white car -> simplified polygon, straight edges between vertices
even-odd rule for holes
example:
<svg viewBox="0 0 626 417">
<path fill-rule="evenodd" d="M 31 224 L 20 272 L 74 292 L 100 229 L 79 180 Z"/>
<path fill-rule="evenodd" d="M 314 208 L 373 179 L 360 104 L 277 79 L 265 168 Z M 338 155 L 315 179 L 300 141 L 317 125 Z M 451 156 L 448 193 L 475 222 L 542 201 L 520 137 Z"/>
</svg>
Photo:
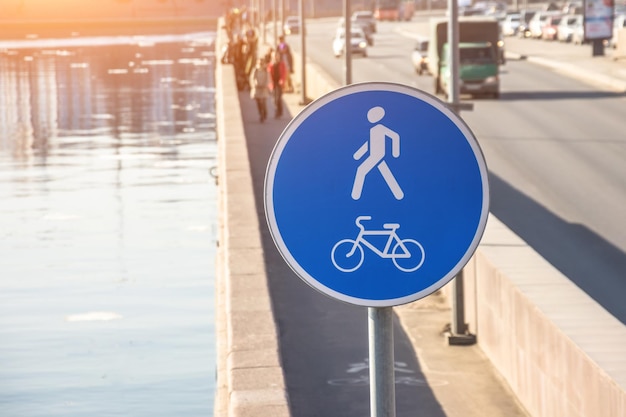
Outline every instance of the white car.
<svg viewBox="0 0 626 417">
<path fill-rule="evenodd" d="M 502 24 L 502 34 L 505 36 L 515 36 L 519 28 L 521 20 L 521 14 L 517 13 L 513 13 L 511 14 L 507 14 Z"/>
<path fill-rule="evenodd" d="M 530 37 L 537 39 L 542 38 L 543 32 L 543 27 L 546 23 L 549 17 L 559 16 L 563 14 L 561 12 L 547 11 L 537 11 L 533 16 L 529 22 Z"/>
<path fill-rule="evenodd" d="M 353 28 L 350 30 L 351 52 L 353 54 L 359 54 L 366 58 L 367 55 L 367 47 L 368 45 L 365 34 L 361 28 Z M 345 30 L 341 29 L 337 29 L 336 35 L 332 43 L 333 54 L 337 57 L 339 57 L 345 53 Z"/>
<path fill-rule="evenodd" d="M 285 21 L 284 26 L 283 32 L 287 35 L 294 34 L 298 34 L 300 31 L 300 18 L 297 16 L 288 16 Z"/>
<path fill-rule="evenodd" d="M 375 17 L 371 11 L 357 11 L 352 14 L 351 21 L 366 27 L 371 33 L 377 33 L 377 23 Z"/>
<path fill-rule="evenodd" d="M 562 18 L 557 27 L 557 32 L 556 36 L 558 41 L 565 42 L 572 42 L 575 29 L 577 25 L 581 25 L 583 21 L 583 15 L 567 15 Z"/>
<path fill-rule="evenodd" d="M 415 70 L 418 75 L 422 75 L 424 73 L 428 73 L 428 49 L 429 41 L 426 39 L 421 39 L 417 41 L 417 42 L 411 56 L 412 63 Z"/>
</svg>

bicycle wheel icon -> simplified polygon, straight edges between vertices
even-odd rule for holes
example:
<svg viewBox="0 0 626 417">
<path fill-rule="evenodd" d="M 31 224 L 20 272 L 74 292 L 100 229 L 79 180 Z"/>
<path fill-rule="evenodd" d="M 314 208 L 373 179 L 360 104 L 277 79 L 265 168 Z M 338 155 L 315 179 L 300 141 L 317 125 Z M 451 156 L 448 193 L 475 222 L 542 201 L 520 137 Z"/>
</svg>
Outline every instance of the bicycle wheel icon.
<svg viewBox="0 0 626 417">
<path fill-rule="evenodd" d="M 404 272 L 413 272 L 421 267 L 425 259 L 423 246 L 414 239 L 401 239 L 394 247 L 392 251 L 392 260 L 395 266 L 400 270 Z"/>
<path fill-rule="evenodd" d="M 332 249 L 331 254 L 331 259 L 335 267 L 342 272 L 352 272 L 359 268 L 362 264 L 364 259 L 364 252 L 362 246 L 352 239 L 343 239 L 336 243 Z"/>
</svg>

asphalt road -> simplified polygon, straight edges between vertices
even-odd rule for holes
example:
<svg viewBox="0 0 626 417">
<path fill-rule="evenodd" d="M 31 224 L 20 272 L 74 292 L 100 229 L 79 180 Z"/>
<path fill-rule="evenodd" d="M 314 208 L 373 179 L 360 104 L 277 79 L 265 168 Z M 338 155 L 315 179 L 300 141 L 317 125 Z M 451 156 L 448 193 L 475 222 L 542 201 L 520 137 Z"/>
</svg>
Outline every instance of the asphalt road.
<svg viewBox="0 0 626 417">
<path fill-rule="evenodd" d="M 626 290 L 626 197 L 626 137 L 624 133 L 624 94 L 607 91 L 524 60 L 509 60 L 501 71 L 502 94 L 499 100 L 462 98 L 474 102 L 474 110 L 461 114 L 480 142 L 490 170 L 491 198 L 491 212 L 525 240 L 545 258 L 622 322 L 626 324 L 626 304 L 622 301 Z M 433 77 L 417 76 L 411 67 L 410 55 L 414 42 L 407 34 L 426 29 L 425 20 L 399 23 L 382 22 L 375 37 L 375 45 L 369 49 L 367 58 L 354 57 L 352 82 L 391 81 L 411 85 L 429 92 L 433 92 Z M 336 23 L 334 19 L 313 20 L 308 26 L 307 55 L 339 82 L 344 80 L 344 60 L 335 58 L 331 50 L 331 41 Z M 533 42 L 539 52 L 543 48 L 569 48 L 573 46 L 530 40 L 510 40 L 509 51 L 514 51 L 516 42 Z M 294 37 L 289 41 L 297 50 L 298 38 Z"/>
</svg>

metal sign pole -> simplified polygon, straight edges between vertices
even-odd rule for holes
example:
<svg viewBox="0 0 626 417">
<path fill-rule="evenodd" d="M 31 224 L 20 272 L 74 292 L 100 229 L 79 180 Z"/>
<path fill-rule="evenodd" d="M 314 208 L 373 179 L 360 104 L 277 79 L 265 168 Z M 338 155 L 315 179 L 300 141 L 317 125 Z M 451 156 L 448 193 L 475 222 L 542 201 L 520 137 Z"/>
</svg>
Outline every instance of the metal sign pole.
<svg viewBox="0 0 626 417">
<path fill-rule="evenodd" d="M 453 104 L 453 106 L 459 103 L 460 90 L 459 83 L 459 60 L 460 56 L 459 51 L 459 38 L 458 15 L 458 0 L 448 0 L 449 19 L 448 26 L 448 53 L 451 55 L 445 58 L 450 64 L 450 79 L 448 83 L 449 87 L 448 102 Z"/>
<path fill-rule="evenodd" d="M 277 16 L 277 0 L 273 0 L 272 18 L 273 20 L 273 48 L 275 48 L 278 43 L 278 37 Z"/>
<path fill-rule="evenodd" d="M 265 16 L 266 0 L 260 0 L 259 17 L 259 27 L 261 31 L 261 40 L 262 44 L 266 44 L 266 23 Z"/>
<path fill-rule="evenodd" d="M 352 84 L 352 79 L 351 38 L 351 24 L 350 17 L 351 13 L 350 0 L 344 0 L 344 28 L 345 32 L 344 41 L 345 75 L 345 85 L 349 85 Z"/>
<path fill-rule="evenodd" d="M 370 397 L 371 417 L 395 417 L 396 413 L 395 400 L 394 348 L 392 307 L 368 307 L 369 362 L 370 382 Z"/>
</svg>

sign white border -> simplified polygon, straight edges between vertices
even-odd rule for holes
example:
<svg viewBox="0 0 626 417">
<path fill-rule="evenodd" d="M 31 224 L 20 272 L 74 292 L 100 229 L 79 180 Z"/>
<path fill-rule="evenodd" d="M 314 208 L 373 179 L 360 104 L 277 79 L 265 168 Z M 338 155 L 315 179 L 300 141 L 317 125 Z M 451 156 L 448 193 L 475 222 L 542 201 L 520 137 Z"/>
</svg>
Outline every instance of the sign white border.
<svg viewBox="0 0 626 417">
<path fill-rule="evenodd" d="M 276 144 L 269 159 L 265 177 L 264 192 L 265 215 L 271 235 L 280 253 L 287 263 L 298 276 L 310 286 L 328 296 L 352 304 L 369 307 L 388 307 L 408 303 L 422 298 L 438 290 L 454 278 L 467 263 L 475 251 L 479 244 L 485 229 L 489 212 L 489 198 L 488 171 L 482 151 L 474 135 L 464 121 L 443 102 L 437 98 L 420 90 L 402 84 L 382 82 L 369 82 L 349 85 L 335 90 L 319 98 L 311 103 L 292 119 L 283 131 Z M 371 91 L 382 91 L 399 93 L 414 97 L 427 103 L 441 112 L 457 126 L 467 140 L 475 156 L 481 176 L 481 181 L 483 192 L 482 207 L 479 221 L 475 235 L 464 255 L 454 267 L 443 277 L 438 280 L 432 285 L 418 292 L 402 297 L 390 299 L 376 300 L 353 297 L 336 291 L 322 284 L 305 270 L 292 255 L 280 233 L 275 215 L 273 199 L 273 189 L 276 172 L 282 153 L 291 137 L 308 117 L 329 103 L 339 98 L 357 93 Z"/>
</svg>

